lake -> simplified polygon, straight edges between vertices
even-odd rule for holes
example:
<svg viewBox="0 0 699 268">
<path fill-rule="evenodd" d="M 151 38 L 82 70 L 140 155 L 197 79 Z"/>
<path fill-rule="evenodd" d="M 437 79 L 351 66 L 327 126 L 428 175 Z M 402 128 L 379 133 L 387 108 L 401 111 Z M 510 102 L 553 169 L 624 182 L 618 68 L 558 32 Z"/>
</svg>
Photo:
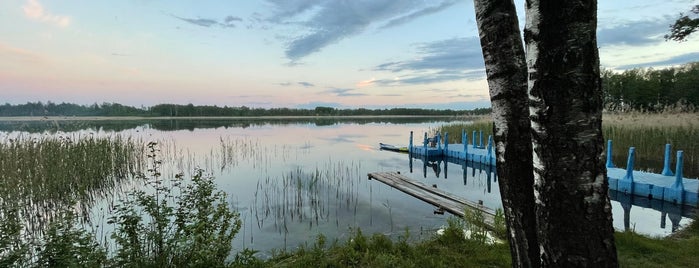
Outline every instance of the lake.
<svg viewBox="0 0 699 268">
<path fill-rule="evenodd" d="M 449 160 L 422 161 L 404 154 L 379 150 L 379 142 L 407 146 L 410 130 L 418 136 L 449 123 L 468 123 L 467 119 L 445 118 L 393 118 L 363 117 L 342 119 L 288 118 L 241 120 L 209 119 L 132 120 L 86 120 L 0 121 L 0 142 L 19 136 L 60 135 L 64 136 L 117 135 L 136 138 L 144 142 L 157 141 L 160 148 L 159 156 L 163 161 L 162 172 L 167 179 L 180 172 L 190 175 L 195 167 L 202 168 L 215 177 L 219 188 L 228 193 L 231 205 L 241 213 L 243 227 L 234 240 L 234 249 L 251 248 L 260 251 L 263 256 L 273 249 L 291 249 L 304 242 L 312 242 L 319 233 L 331 239 L 343 240 L 359 228 L 364 233 L 381 233 L 394 237 L 405 235 L 406 231 L 415 239 L 431 236 L 445 224 L 449 215 L 434 214 L 434 207 L 379 182 L 367 180 L 367 173 L 378 171 L 398 171 L 409 177 L 474 201 L 481 200 L 486 207 L 501 208 L 498 185 L 494 174 L 483 168 Z M 662 237 L 689 223 L 692 209 L 654 200 L 632 197 L 619 193 L 611 193 L 615 228 Z M 108 233 L 110 228 L 102 222 L 114 199 L 101 198 L 90 208 L 92 223 L 100 234 Z M 123 189 L 138 187 L 139 183 L 132 183 Z"/>
</svg>

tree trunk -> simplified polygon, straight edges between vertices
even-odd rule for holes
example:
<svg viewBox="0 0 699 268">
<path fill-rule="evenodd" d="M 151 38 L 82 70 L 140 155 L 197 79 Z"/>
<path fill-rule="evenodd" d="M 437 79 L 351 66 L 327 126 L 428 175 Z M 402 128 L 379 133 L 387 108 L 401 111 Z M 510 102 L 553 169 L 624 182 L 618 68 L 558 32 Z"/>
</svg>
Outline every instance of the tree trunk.
<svg viewBox="0 0 699 268">
<path fill-rule="evenodd" d="M 539 267 L 539 248 L 537 242 L 535 210 L 532 186 L 533 182 L 532 151 L 529 116 L 527 101 L 527 72 L 523 47 L 515 7 L 512 0 L 474 0 L 477 21 L 490 92 L 494 127 L 494 141 L 496 145 L 497 169 L 500 190 L 508 232 L 508 236 L 514 267 Z"/>
<path fill-rule="evenodd" d="M 555 1 L 527 0 L 525 37 L 533 147 L 534 185 L 541 265 L 545 267 L 618 267 L 614 238 L 603 149 L 603 139 L 601 129 L 602 94 L 599 73 L 599 61 L 596 38 L 597 0 Z"/>
</svg>

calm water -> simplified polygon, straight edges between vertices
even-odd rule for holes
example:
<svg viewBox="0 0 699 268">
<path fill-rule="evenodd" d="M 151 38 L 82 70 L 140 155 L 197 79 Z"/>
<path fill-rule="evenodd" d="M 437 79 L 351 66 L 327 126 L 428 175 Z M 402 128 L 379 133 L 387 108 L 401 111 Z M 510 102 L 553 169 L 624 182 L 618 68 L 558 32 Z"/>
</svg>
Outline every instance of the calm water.
<svg viewBox="0 0 699 268">
<path fill-rule="evenodd" d="M 490 172 L 455 161 L 411 159 L 405 154 L 378 150 L 378 142 L 400 145 L 407 145 L 410 131 L 420 134 L 444 124 L 449 120 L 435 119 L 400 119 L 396 120 L 371 118 L 336 121 L 307 119 L 262 121 L 187 120 L 55 122 L 24 122 L 0 123 L 0 138 L 16 135 L 57 135 L 45 130 L 58 127 L 60 134 L 93 132 L 99 135 L 119 134 L 142 138 L 146 142 L 159 140 L 164 174 L 171 177 L 181 171 L 190 172 L 196 167 L 204 168 L 214 176 L 220 188 L 229 194 L 231 204 L 240 211 L 243 227 L 234 242 L 234 249 L 253 248 L 265 254 L 271 249 L 292 248 L 300 243 L 311 242 L 319 234 L 342 240 L 359 227 L 365 233 L 381 233 L 393 236 L 404 235 L 406 228 L 414 238 L 430 236 L 446 222 L 447 215 L 433 214 L 434 207 L 378 182 L 367 180 L 367 173 L 377 171 L 399 171 L 405 175 L 472 200 L 482 200 L 484 205 L 495 208 L 501 207 L 496 177 Z M 615 229 L 629 229 L 649 235 L 667 235 L 677 228 L 689 223 L 690 209 L 652 200 L 612 193 Z M 95 204 L 93 218 L 98 226 L 112 200 L 103 200 Z M 108 233 L 109 227 L 101 226 L 99 233 Z"/>
</svg>

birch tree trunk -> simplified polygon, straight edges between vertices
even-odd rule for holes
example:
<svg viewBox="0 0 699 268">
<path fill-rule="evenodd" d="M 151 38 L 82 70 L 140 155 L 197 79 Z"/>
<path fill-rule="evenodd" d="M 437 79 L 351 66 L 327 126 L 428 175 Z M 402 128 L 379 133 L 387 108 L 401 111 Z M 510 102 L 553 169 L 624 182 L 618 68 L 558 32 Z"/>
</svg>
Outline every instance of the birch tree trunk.
<svg viewBox="0 0 699 268">
<path fill-rule="evenodd" d="M 532 187 L 533 183 L 532 151 L 529 116 L 527 100 L 527 72 L 523 47 L 515 8 L 513 0 L 474 0 L 474 5 L 489 87 L 494 125 L 494 141 L 496 145 L 497 171 L 502 202 L 507 225 L 510 248 L 514 267 L 539 267 L 539 248 L 537 242 L 534 196 Z"/>
<path fill-rule="evenodd" d="M 603 139 L 601 129 L 602 96 L 599 73 L 599 61 L 596 38 L 597 0 L 560 1 L 556 0 L 526 0 L 526 25 L 524 34 L 528 72 L 529 99 L 533 147 L 534 187 L 541 265 L 545 267 L 618 267 L 613 231 L 605 164 L 603 156 Z"/>
</svg>

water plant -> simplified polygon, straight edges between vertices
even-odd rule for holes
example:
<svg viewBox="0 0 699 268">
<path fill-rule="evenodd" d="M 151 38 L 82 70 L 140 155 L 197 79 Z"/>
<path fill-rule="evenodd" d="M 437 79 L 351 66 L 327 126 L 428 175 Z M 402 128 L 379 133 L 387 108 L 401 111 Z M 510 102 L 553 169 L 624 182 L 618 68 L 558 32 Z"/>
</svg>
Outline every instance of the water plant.
<svg viewBox="0 0 699 268">
<path fill-rule="evenodd" d="M 181 174 L 168 182 L 163 180 L 159 169 L 161 162 L 157 157 L 157 143 L 151 141 L 148 145 L 147 156 L 149 160 L 147 184 L 153 189 L 149 192 L 144 189 L 139 189 L 129 193 L 127 198 L 114 207 L 114 213 L 109 219 L 108 223 L 117 225 L 111 237 L 116 245 L 114 257 L 110 261 L 119 266 L 180 267 L 184 266 L 215 267 L 224 266 L 231 252 L 233 239 L 242 226 L 238 212 L 232 210 L 229 206 L 226 193 L 222 191 L 217 191 L 212 177 L 207 175 L 200 169 L 196 170 L 188 184 Z"/>
</svg>

